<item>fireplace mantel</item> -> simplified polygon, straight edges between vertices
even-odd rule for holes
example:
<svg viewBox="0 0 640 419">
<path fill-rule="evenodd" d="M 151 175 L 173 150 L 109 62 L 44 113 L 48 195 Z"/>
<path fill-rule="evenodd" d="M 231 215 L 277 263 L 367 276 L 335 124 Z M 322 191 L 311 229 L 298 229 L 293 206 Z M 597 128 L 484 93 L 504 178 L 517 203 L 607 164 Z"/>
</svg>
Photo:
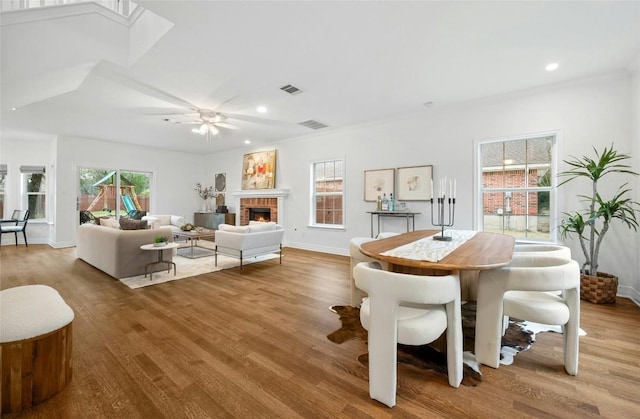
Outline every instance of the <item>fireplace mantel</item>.
<svg viewBox="0 0 640 419">
<path fill-rule="evenodd" d="M 237 213 L 236 220 L 236 225 L 241 225 L 242 214 L 243 212 L 242 200 L 249 200 L 265 198 L 273 198 L 277 200 L 277 209 L 276 213 L 277 217 L 276 222 L 284 227 L 284 219 L 285 221 L 284 212 L 285 211 L 284 204 L 284 200 L 289 194 L 289 189 L 262 189 L 260 190 L 249 190 L 235 191 L 231 193 L 232 196 L 235 200 L 235 208 Z"/>
<path fill-rule="evenodd" d="M 244 190 L 232 192 L 232 196 L 237 199 L 240 198 L 245 198 L 268 197 L 275 197 L 275 198 L 288 196 L 290 190 L 286 189 L 262 189 L 260 190 Z"/>
</svg>

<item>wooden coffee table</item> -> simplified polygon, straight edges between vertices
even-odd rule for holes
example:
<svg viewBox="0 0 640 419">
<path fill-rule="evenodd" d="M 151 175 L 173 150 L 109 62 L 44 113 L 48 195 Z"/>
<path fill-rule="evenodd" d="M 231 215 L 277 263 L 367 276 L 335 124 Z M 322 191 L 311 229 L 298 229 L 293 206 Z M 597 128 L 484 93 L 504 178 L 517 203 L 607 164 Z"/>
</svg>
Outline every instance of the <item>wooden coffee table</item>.
<svg viewBox="0 0 640 419">
<path fill-rule="evenodd" d="M 186 231 L 174 232 L 174 238 L 176 239 L 183 238 L 189 241 L 191 245 L 180 247 L 184 248 L 188 247 L 191 251 L 186 254 L 178 254 L 181 256 L 193 259 L 201 257 L 214 255 L 215 251 L 211 249 L 198 245 L 198 239 L 215 239 L 215 230 L 204 230 L 200 231 L 194 230 Z M 194 254 L 194 248 L 198 248 L 200 254 Z"/>
</svg>

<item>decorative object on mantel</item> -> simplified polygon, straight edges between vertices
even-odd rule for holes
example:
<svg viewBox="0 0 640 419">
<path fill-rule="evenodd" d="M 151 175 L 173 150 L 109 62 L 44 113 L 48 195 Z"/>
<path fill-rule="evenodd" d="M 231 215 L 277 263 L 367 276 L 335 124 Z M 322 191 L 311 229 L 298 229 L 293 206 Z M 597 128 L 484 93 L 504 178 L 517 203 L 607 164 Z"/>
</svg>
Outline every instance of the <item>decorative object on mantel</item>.
<svg viewBox="0 0 640 419">
<path fill-rule="evenodd" d="M 211 211 L 210 207 L 210 203 L 209 199 L 214 197 L 214 189 L 213 186 L 203 187 L 201 183 L 197 183 L 195 189 L 203 201 L 202 212 L 209 212 Z"/>
<path fill-rule="evenodd" d="M 428 165 L 424 166 L 402 167 L 397 169 L 398 177 L 398 190 L 396 196 L 399 201 L 427 201 L 433 198 L 432 190 L 428 187 L 432 182 L 433 166 Z"/>
<path fill-rule="evenodd" d="M 445 176 L 444 179 L 440 179 L 437 201 L 437 208 L 436 221 L 434 221 L 434 213 L 433 204 L 434 200 L 433 195 L 433 179 L 430 183 L 430 189 L 432 198 L 430 199 L 431 207 L 431 223 L 435 226 L 441 227 L 442 231 L 440 236 L 433 236 L 433 240 L 444 241 L 451 241 L 452 237 L 444 235 L 444 227 L 452 227 L 454 224 L 455 211 L 456 181 L 457 180 L 449 181 L 449 198 L 446 199 L 447 179 Z M 445 207 L 448 203 L 448 218 L 445 214 Z"/>
<path fill-rule="evenodd" d="M 594 147 L 595 159 L 584 156 L 580 159 L 571 156 L 572 160 L 564 160 L 565 163 L 571 166 L 570 170 L 558 174 L 570 177 L 557 186 L 561 186 L 578 177 L 585 177 L 591 181 L 591 195 L 578 195 L 584 202 L 588 202 L 589 208 L 585 210 L 571 213 L 563 213 L 567 217 L 562 220 L 560 227 L 561 237 L 565 238 L 571 233 L 577 234 L 585 259 L 581 269 L 581 298 L 594 303 L 615 303 L 618 281 L 619 277 L 598 271 L 598 259 L 601 243 L 610 226 L 610 222 L 617 219 L 624 223 L 627 227 L 637 232 L 638 224 L 635 212 L 640 207 L 639 203 L 626 196 L 632 190 L 627 187 L 628 183 L 623 183 L 609 200 L 604 200 L 597 188 L 599 180 L 608 173 L 619 173 L 637 176 L 639 174 L 631 170 L 631 166 L 621 163 L 621 161 L 632 158 L 627 154 L 621 154 L 614 150 L 613 143 L 610 148 L 605 147 L 601 154 Z"/>
<path fill-rule="evenodd" d="M 276 149 L 273 150 L 263 151 L 246 154 L 243 156 L 242 177 L 241 190 L 268 189 L 275 189 L 276 161 Z"/>
</svg>

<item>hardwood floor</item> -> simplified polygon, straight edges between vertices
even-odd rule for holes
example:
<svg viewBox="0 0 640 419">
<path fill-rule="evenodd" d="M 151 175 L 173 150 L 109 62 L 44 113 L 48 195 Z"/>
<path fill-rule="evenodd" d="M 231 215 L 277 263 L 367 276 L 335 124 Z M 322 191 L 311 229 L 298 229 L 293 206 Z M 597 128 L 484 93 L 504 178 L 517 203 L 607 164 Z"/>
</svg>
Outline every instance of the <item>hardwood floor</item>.
<svg viewBox="0 0 640 419">
<path fill-rule="evenodd" d="M 561 335 L 541 332 L 532 349 L 517 355 L 514 364 L 494 369 L 482 367 L 483 381 L 476 387 L 451 388 L 443 375 L 400 365 L 397 407 L 390 409 L 368 397 L 368 370 L 356 358 L 367 350 L 365 342 L 354 340 L 338 345 L 329 341 L 325 336 L 339 327 L 338 316 L 328 310 L 329 305 L 349 303 L 348 258 L 287 248 L 281 266 L 274 260 L 246 266 L 242 273 L 235 269 L 133 290 L 76 258 L 74 248 L 55 250 L 41 244 L 27 247 L 1 246 L 1 289 L 28 284 L 46 284 L 56 288 L 75 312 L 73 344 L 74 358 L 73 380 L 60 394 L 36 407 L 4 418 L 127 418 L 286 417 L 374 418 L 418 417 L 598 417 L 623 418 L 640 417 L 640 308 L 625 298 L 612 305 L 595 305 L 582 301 L 582 328 L 589 334 L 581 338 L 579 376 L 572 377 L 563 372 Z"/>
</svg>

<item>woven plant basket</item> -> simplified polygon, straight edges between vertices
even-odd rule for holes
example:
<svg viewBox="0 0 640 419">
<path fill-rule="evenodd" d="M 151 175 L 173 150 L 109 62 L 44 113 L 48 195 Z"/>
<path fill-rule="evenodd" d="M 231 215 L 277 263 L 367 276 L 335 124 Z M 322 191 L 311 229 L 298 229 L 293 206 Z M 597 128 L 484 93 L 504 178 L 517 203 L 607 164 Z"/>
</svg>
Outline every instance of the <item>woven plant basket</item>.
<svg viewBox="0 0 640 419">
<path fill-rule="evenodd" d="M 580 293 L 581 298 L 592 303 L 615 303 L 618 283 L 618 277 L 613 275 L 608 274 L 601 272 L 597 272 L 597 276 L 593 276 L 581 274 Z"/>
</svg>

